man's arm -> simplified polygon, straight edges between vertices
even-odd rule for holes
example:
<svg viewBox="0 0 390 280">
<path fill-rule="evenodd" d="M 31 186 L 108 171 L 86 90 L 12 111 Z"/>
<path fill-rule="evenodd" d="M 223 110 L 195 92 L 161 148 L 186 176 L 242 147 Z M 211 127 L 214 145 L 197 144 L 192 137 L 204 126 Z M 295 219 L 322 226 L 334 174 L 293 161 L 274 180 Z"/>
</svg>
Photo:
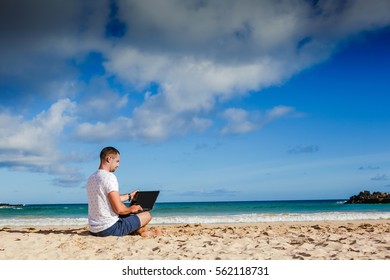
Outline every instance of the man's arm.
<svg viewBox="0 0 390 280">
<path fill-rule="evenodd" d="M 129 200 L 133 200 L 133 199 L 135 195 L 138 191 L 139 190 L 136 190 L 132 192 L 127 194 L 121 194 L 120 196 L 121 202 L 124 202 Z"/>
<path fill-rule="evenodd" d="M 122 196 L 127 196 L 128 199 L 128 195 L 118 195 L 120 194 L 116 191 L 113 191 L 108 194 L 109 200 L 114 211 L 116 213 L 119 215 L 124 215 L 132 213 L 135 213 L 142 209 L 142 207 L 138 205 L 134 205 L 127 207 L 122 201 Z M 127 199 L 123 200 L 126 201 Z"/>
<path fill-rule="evenodd" d="M 120 197 L 121 202 L 126 202 L 124 201 L 130 200 L 130 195 L 128 194 L 121 194 Z"/>
</svg>

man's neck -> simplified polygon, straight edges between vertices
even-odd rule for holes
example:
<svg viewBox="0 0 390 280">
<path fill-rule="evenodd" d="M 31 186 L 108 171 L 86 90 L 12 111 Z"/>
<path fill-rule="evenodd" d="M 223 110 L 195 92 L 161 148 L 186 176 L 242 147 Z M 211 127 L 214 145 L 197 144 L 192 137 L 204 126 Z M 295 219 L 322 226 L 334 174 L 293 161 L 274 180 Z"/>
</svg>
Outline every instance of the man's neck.
<svg viewBox="0 0 390 280">
<path fill-rule="evenodd" d="M 101 164 L 98 169 L 99 170 L 104 170 L 108 172 L 110 172 L 110 171 L 109 167 L 102 164 Z"/>
</svg>

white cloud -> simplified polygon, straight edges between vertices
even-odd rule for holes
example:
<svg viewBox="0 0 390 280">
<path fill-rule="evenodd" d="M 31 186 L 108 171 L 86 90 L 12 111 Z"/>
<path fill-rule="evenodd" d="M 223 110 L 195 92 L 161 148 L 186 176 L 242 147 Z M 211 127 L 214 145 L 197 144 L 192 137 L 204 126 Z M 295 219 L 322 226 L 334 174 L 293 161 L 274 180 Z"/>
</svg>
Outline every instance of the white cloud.
<svg viewBox="0 0 390 280">
<path fill-rule="evenodd" d="M 277 106 L 268 111 L 263 115 L 259 112 L 255 111 L 249 112 L 243 109 L 237 108 L 230 108 L 225 110 L 222 116 L 226 121 L 226 125 L 221 129 L 221 134 L 238 134 L 247 133 L 252 131 L 257 130 L 263 127 L 267 124 L 273 121 L 277 120 L 281 118 L 290 116 L 297 115 L 297 113 L 294 108 L 286 106 Z"/>
<path fill-rule="evenodd" d="M 92 142 L 98 142 L 115 139 L 118 140 L 141 139 L 148 141 L 161 141 L 172 135 L 181 135 L 189 130 L 194 131 L 202 131 L 208 128 L 212 123 L 212 121 L 207 119 L 194 116 L 180 117 L 161 112 L 161 114 L 144 109 L 139 111 L 135 110 L 134 113 L 134 118 L 119 117 L 109 122 L 97 122 L 94 124 L 86 122 L 79 124 L 76 128 L 74 134 L 75 138 L 83 141 Z"/>
<path fill-rule="evenodd" d="M 221 133 L 226 134 L 234 134 L 238 133 L 239 134 L 249 132 L 254 130 L 258 128 L 259 124 L 257 124 L 249 120 L 248 121 L 249 114 L 248 112 L 242 109 L 230 108 L 223 113 L 223 117 L 227 120 L 227 124 L 221 131 Z"/>
<path fill-rule="evenodd" d="M 130 138 L 132 132 L 133 124 L 133 120 L 123 117 L 122 117 L 109 122 L 98 122 L 94 124 L 88 123 L 87 122 L 79 124 L 76 128 L 74 133 L 74 137 L 81 140 L 91 142 L 98 142 L 106 140 L 111 140 L 115 139 L 118 140 L 122 140 Z"/>
<path fill-rule="evenodd" d="M 280 105 L 282 106 L 277 106 L 267 111 L 264 118 L 264 123 L 267 123 L 280 118 L 287 116 L 287 115 L 300 116 L 303 114 L 295 111 L 295 109 L 289 106 L 284 106 Z"/>
<path fill-rule="evenodd" d="M 210 126 L 212 121 L 201 115 L 206 115 L 213 110 L 218 102 L 223 102 L 236 96 L 246 94 L 248 90 L 260 88 L 280 81 L 279 64 L 266 59 L 256 64 L 219 65 L 211 61 L 200 61 L 190 57 L 180 57 L 169 59 L 162 55 L 153 55 L 147 56 L 132 49 L 121 48 L 112 52 L 106 64 L 108 71 L 114 73 L 124 81 L 142 88 L 152 81 L 159 83 L 160 87 L 158 93 L 154 95 L 146 94 L 143 104 L 133 110 L 133 120 L 135 132 L 133 135 L 150 139 L 163 139 L 180 131 L 185 132 L 193 130 L 203 130 Z M 153 65 L 148 67 L 145 65 Z"/>
<path fill-rule="evenodd" d="M 0 12 L 0 34 L 3 39 L 0 54 L 0 87 L 4 88 L 5 99 L 20 95 L 32 97 L 44 96 L 50 100 L 67 97 L 78 100 L 80 94 L 87 97 L 79 102 L 84 106 L 77 112 L 84 118 L 75 133 L 81 139 L 107 139 L 110 135 L 117 139 L 145 138 L 152 140 L 164 139 L 172 135 L 195 131 L 204 131 L 215 123 L 210 117 L 211 113 L 219 112 L 222 103 L 269 86 L 282 83 L 295 74 L 329 58 L 339 45 L 349 40 L 360 33 L 385 27 L 390 24 L 389 2 L 357 0 L 346 1 L 328 0 L 315 1 L 295 0 L 252 0 L 244 1 L 222 0 L 182 1 L 174 0 L 158 1 L 117 1 L 119 10 L 116 16 L 125 25 L 123 37 L 114 39 L 105 37 L 110 11 L 109 1 L 60 1 L 40 0 L 35 2 L 6 0 Z M 275 107 L 258 122 L 253 114 L 239 108 L 227 114 L 228 126 L 222 129 L 227 133 L 245 133 L 261 128 L 264 124 L 287 114 L 290 107 Z M 101 54 L 106 72 L 100 76 L 101 80 L 111 78 L 120 84 L 119 89 L 107 82 L 100 91 L 95 89 L 100 83 L 92 82 L 84 86 L 80 80 L 77 66 L 70 61 L 81 61 L 91 51 Z M 121 86 L 144 92 L 152 82 L 158 84 L 159 91 L 153 95 L 147 95 L 140 105 L 134 105 L 131 94 L 121 91 Z M 113 114 L 107 113 L 106 106 L 112 106 Z M 15 85 L 21 85 L 21 93 Z"/>
<path fill-rule="evenodd" d="M 220 103 L 265 87 L 281 83 L 293 75 L 308 67 L 323 61 L 331 55 L 339 43 L 363 31 L 388 25 L 390 18 L 382 9 L 389 4 L 368 4 L 364 1 L 352 1 L 347 4 L 341 4 L 336 1 L 319 1 L 314 7 L 307 1 L 175 1 L 146 1 L 120 1 L 119 17 L 126 23 L 127 33 L 107 54 L 106 70 L 126 83 L 137 86 L 141 89 L 151 82 L 159 83 L 159 92 L 151 98 L 145 98 L 144 103 L 134 110 L 132 118 L 137 136 L 160 139 L 175 133 L 180 129 L 185 132 L 197 127 L 190 120 L 200 117 L 204 121 L 208 113 Z M 252 131 L 261 127 L 243 115 L 245 110 L 239 110 L 227 117 L 230 125 L 222 130 L 226 133 L 242 133 Z M 281 106 L 272 109 L 262 121 L 266 123 L 285 115 L 292 108 Z M 377 18 L 374 13 L 368 15 L 361 9 L 377 10 L 381 17 Z M 205 121 L 203 127 L 208 127 Z"/>
<path fill-rule="evenodd" d="M 52 105 L 48 111 L 44 111 L 37 115 L 31 120 L 25 120 L 20 116 L 13 116 L 9 114 L 0 114 L 0 149 L 7 150 L 22 151 L 29 154 L 39 154 L 53 151 L 54 140 L 69 122 L 73 120 L 72 112 L 75 108 L 75 104 L 68 99 L 63 99 Z"/>
<path fill-rule="evenodd" d="M 51 106 L 48 111 L 43 111 L 37 115 L 31 120 L 26 120 L 19 116 L 15 116 L 8 113 L 0 113 L 0 166 L 14 170 L 40 172 L 62 176 L 80 176 L 77 170 L 68 167 L 62 162 L 63 156 L 58 151 L 57 142 L 65 128 L 67 126 L 74 121 L 74 111 L 77 105 L 68 99 L 62 99 Z"/>
</svg>

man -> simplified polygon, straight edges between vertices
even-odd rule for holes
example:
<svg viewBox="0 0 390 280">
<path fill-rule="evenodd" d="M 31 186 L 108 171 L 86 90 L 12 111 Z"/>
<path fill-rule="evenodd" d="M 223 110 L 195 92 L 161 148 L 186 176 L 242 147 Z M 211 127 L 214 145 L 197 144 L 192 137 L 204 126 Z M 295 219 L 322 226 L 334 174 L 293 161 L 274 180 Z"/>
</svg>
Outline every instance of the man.
<svg viewBox="0 0 390 280">
<path fill-rule="evenodd" d="M 91 234 L 98 236 L 122 236 L 133 233 L 139 234 L 142 236 L 149 236 L 153 234 L 142 229 L 150 222 L 152 218 L 149 212 L 136 213 L 143 208 L 139 205 L 126 206 L 123 202 L 128 200 L 132 200 L 137 190 L 127 194 L 119 194 L 119 186 L 117 178 L 113 173 L 119 167 L 120 157 L 119 151 L 113 147 L 105 147 L 100 154 L 100 165 L 98 170 L 90 176 L 87 182 L 88 202 L 88 220 Z"/>
</svg>

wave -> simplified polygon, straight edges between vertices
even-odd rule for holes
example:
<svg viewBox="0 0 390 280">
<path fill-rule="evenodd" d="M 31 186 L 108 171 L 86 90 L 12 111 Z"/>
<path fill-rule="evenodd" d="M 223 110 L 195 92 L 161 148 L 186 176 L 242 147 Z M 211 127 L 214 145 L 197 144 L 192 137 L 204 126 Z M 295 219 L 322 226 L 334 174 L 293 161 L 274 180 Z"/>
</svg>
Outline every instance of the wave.
<svg viewBox="0 0 390 280">
<path fill-rule="evenodd" d="M 88 219 L 86 218 L 15 218 L 9 219 L 0 219 L 0 226 L 55 226 L 84 226 L 88 224 Z"/>
<path fill-rule="evenodd" d="M 162 224 L 218 224 L 241 223 L 276 222 L 298 222 L 321 221 L 342 221 L 365 220 L 369 220 L 390 219 L 390 212 L 322 212 L 318 213 L 304 213 L 268 214 L 223 215 L 205 216 L 200 215 L 194 216 L 158 216 L 153 219 L 151 223 L 155 225 Z M 18 218 L 0 219 L 0 226 L 82 226 L 86 226 L 88 222 L 87 218 L 46 218 L 30 217 L 28 218 Z"/>
<path fill-rule="evenodd" d="M 342 200 L 344 201 L 337 201 L 336 204 L 344 204 L 348 201 L 346 200 Z"/>
<path fill-rule="evenodd" d="M 299 214 L 301 213 L 293 214 L 259 214 L 237 215 L 215 216 L 199 216 L 155 217 L 152 222 L 156 224 L 180 224 L 184 223 L 193 224 L 199 223 L 212 224 L 245 223 L 270 222 L 295 222 L 318 221 L 342 221 L 365 220 L 369 220 L 390 219 L 390 212 L 375 212 L 371 213 L 355 212 L 331 212 L 325 213 L 321 213 Z"/>
<path fill-rule="evenodd" d="M 9 209 L 22 210 L 23 208 L 19 206 L 0 206 L 0 209 Z"/>
</svg>

